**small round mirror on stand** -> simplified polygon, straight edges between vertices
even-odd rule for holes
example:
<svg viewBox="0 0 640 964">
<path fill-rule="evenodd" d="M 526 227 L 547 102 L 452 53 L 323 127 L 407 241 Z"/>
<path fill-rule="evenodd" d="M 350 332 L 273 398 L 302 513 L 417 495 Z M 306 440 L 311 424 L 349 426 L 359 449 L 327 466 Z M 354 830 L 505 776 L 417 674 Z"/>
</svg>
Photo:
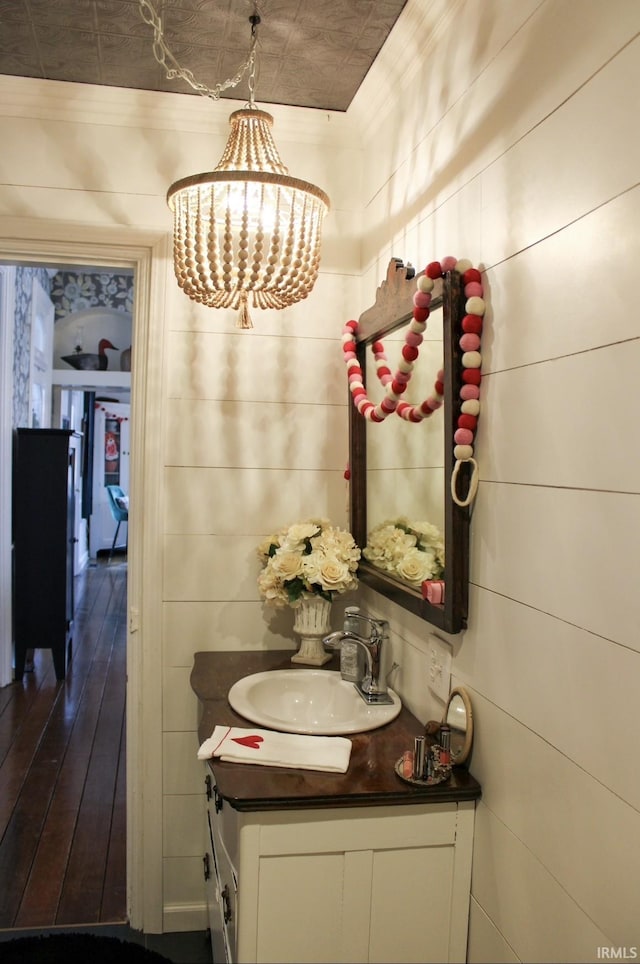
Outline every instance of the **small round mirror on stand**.
<svg viewBox="0 0 640 964">
<path fill-rule="evenodd" d="M 467 691 L 462 687 L 456 687 L 451 691 L 447 705 L 443 722 L 449 725 L 451 732 L 451 761 L 453 765 L 459 765 L 464 763 L 470 755 L 473 738 L 473 719 L 471 703 Z"/>
</svg>

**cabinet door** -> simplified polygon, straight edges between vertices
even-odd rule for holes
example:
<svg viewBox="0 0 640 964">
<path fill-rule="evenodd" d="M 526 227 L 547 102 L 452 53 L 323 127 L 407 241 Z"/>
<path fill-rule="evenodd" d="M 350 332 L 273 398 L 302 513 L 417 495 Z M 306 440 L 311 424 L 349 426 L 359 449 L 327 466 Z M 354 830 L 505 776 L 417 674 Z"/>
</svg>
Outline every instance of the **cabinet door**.
<svg viewBox="0 0 640 964">
<path fill-rule="evenodd" d="M 264 964 L 280 962 L 360 962 L 422 964 L 448 962 L 454 847 L 448 846 L 391 850 L 267 857 L 260 858 L 260 870 L 256 960 Z"/>
<path fill-rule="evenodd" d="M 367 919 L 345 919 L 343 894 L 345 885 L 345 853 L 329 854 L 308 854 L 264 857 L 260 859 L 256 959 L 263 964 L 286 964 L 291 961 L 306 964 L 310 962 L 365 961 L 364 957 L 346 957 L 343 950 L 343 932 L 347 929 L 366 935 Z"/>
<path fill-rule="evenodd" d="M 373 858 L 369 954 L 367 960 L 381 964 L 392 963 L 402 959 L 403 964 L 440 964 L 449 960 L 449 945 L 454 857 L 454 846 L 418 848 L 398 851 L 391 850 L 374 853 Z"/>
<path fill-rule="evenodd" d="M 13 506 L 14 568 L 13 599 L 16 680 L 23 676 L 26 650 L 38 648 L 52 649 L 57 679 L 65 678 L 68 639 L 73 615 L 73 558 L 72 527 L 68 517 L 72 496 L 69 487 L 73 471 L 73 458 L 69 445 L 70 431 L 59 429 L 20 429 L 15 430 L 13 468 L 14 473 Z"/>
<path fill-rule="evenodd" d="M 76 497 L 75 486 L 76 464 L 76 452 L 75 448 L 70 447 L 68 453 L 66 503 L 67 501 L 66 536 L 67 551 L 66 556 L 66 578 L 65 611 L 67 623 L 69 627 L 73 621 L 74 613 L 74 583 L 75 545 L 76 541 L 75 532 L 75 519 Z"/>
</svg>

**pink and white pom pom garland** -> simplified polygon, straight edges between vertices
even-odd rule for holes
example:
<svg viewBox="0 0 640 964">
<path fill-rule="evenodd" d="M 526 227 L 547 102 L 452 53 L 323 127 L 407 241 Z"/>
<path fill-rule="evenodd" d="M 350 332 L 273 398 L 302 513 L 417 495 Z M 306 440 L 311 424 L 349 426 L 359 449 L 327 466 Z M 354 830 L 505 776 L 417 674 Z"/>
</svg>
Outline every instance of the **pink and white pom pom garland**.
<svg viewBox="0 0 640 964">
<path fill-rule="evenodd" d="M 473 457 L 473 445 L 480 409 L 481 358 L 480 349 L 483 318 L 485 307 L 481 273 L 468 261 L 446 256 L 441 262 L 431 262 L 417 280 L 417 288 L 413 298 L 413 318 L 406 332 L 402 355 L 394 375 L 388 367 L 384 347 L 379 340 L 371 345 L 375 357 L 377 377 L 385 389 L 385 395 L 377 406 L 369 399 L 363 381 L 363 373 L 356 355 L 357 321 L 351 320 L 343 328 L 343 350 L 348 372 L 349 386 L 354 404 L 361 415 L 372 422 L 381 422 L 393 412 L 408 421 L 420 422 L 442 406 L 444 373 L 439 370 L 434 386 L 434 392 L 418 406 L 407 403 L 400 397 L 407 389 L 427 324 L 434 281 L 448 271 L 457 271 L 462 277 L 466 302 L 459 345 L 462 350 L 462 385 L 460 390 L 461 406 L 454 435 L 456 464 L 451 482 L 452 496 L 459 505 L 469 505 L 477 491 L 477 466 Z M 474 467 L 467 498 L 462 501 L 456 494 L 455 488 L 460 462 L 470 461 Z"/>
</svg>

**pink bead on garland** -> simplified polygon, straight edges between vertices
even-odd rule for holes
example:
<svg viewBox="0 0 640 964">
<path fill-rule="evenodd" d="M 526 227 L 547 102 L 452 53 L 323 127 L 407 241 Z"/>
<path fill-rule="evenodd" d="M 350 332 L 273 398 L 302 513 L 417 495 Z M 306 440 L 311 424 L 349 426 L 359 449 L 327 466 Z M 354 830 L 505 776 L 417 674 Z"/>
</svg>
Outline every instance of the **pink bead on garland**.
<svg viewBox="0 0 640 964">
<path fill-rule="evenodd" d="M 393 412 L 408 421 L 420 422 L 442 406 L 444 372 L 439 370 L 434 387 L 434 392 L 418 406 L 411 405 L 400 398 L 409 383 L 415 362 L 419 355 L 419 347 L 423 340 L 423 332 L 426 328 L 426 319 L 421 320 L 417 317 L 429 312 L 430 294 L 418 290 L 414 296 L 414 316 L 406 333 L 397 372 L 393 375 L 387 364 L 387 357 L 382 342 L 376 341 L 371 345 L 375 360 L 377 377 L 387 392 L 379 405 L 374 405 L 369 399 L 364 387 L 362 370 L 357 359 L 356 342 L 358 323 L 352 320 L 343 327 L 343 351 L 348 373 L 349 385 L 353 400 L 360 414 L 371 421 L 380 422 Z"/>
<path fill-rule="evenodd" d="M 478 468 L 475 459 L 473 445 L 480 408 L 480 390 L 482 357 L 480 351 L 481 337 L 485 307 L 483 296 L 482 276 L 476 268 L 468 267 L 462 274 L 466 300 L 465 307 L 465 315 L 462 321 L 463 334 L 458 343 L 463 352 L 461 362 L 463 369 L 460 396 L 462 402 L 456 430 L 454 434 L 454 456 L 456 460 L 451 481 L 451 496 L 459 506 L 469 506 L 476 495 L 478 484 Z M 457 480 L 461 463 L 466 461 L 471 462 L 473 467 L 466 498 L 462 499 L 457 494 Z"/>
<path fill-rule="evenodd" d="M 427 324 L 434 281 L 446 272 L 455 270 L 461 275 L 466 299 L 465 314 L 461 325 L 463 333 L 459 341 L 462 352 L 462 385 L 460 390 L 461 410 L 454 435 L 454 455 L 456 462 L 451 482 L 451 496 L 461 506 L 469 505 L 475 496 L 478 484 L 473 445 L 480 410 L 481 356 L 480 349 L 485 303 L 483 299 L 482 275 L 469 261 L 446 257 L 441 262 L 435 261 L 428 264 L 424 273 L 417 278 L 417 288 L 413 298 L 412 320 L 405 334 L 405 341 L 395 375 L 390 371 L 382 342 L 376 340 L 371 347 L 375 358 L 377 377 L 386 391 L 382 401 L 376 406 L 368 397 L 363 380 L 363 373 L 357 358 L 356 349 L 358 322 L 351 319 L 343 328 L 343 353 L 348 372 L 349 386 L 354 404 L 362 416 L 373 422 L 381 422 L 393 412 L 408 421 L 418 423 L 441 407 L 444 393 L 444 371 L 439 371 L 434 386 L 434 392 L 418 406 L 412 405 L 401 398 L 409 383 Z M 457 495 L 456 484 L 460 463 L 468 460 L 473 466 L 468 495 L 464 500 Z"/>
</svg>

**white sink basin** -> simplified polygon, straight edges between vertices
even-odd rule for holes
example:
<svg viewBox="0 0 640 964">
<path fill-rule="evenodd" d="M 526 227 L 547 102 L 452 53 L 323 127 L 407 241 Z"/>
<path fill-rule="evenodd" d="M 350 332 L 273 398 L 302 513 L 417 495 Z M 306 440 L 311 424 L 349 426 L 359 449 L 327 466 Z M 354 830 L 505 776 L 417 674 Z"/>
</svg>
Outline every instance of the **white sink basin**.
<svg viewBox="0 0 640 964">
<path fill-rule="evenodd" d="M 372 706 L 365 703 L 353 684 L 342 680 L 339 671 L 292 669 L 257 673 L 239 680 L 229 690 L 228 699 L 231 706 L 237 713 L 254 723 L 281 732 L 322 735 L 342 735 L 372 730 L 384 725 L 397 717 L 402 705 L 399 697 L 392 690 L 388 691 L 393 700 L 392 704 Z"/>
</svg>

